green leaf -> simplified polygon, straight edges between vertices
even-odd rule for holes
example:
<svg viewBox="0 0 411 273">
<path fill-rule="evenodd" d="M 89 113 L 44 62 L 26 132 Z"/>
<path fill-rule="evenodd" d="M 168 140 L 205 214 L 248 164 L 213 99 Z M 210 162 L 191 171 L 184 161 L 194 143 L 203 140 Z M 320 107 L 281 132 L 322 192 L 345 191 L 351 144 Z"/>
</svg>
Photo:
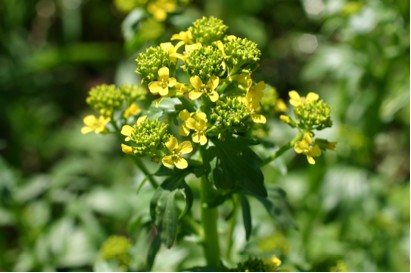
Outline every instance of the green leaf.
<svg viewBox="0 0 411 273">
<path fill-rule="evenodd" d="M 260 167 L 261 160 L 255 152 L 249 148 L 250 143 L 247 139 L 240 137 L 230 137 L 225 140 L 226 141 L 214 140 L 215 148 L 209 147 L 210 154 L 205 156 L 208 159 L 212 159 L 210 163 L 210 168 L 212 168 L 212 180 L 217 188 L 234 190 L 262 197 L 267 197 L 267 192 L 264 183 L 264 177 Z M 213 157 L 213 153 L 215 153 L 215 160 Z"/>
<path fill-rule="evenodd" d="M 178 219 L 181 218 L 191 209 L 193 201 L 193 195 L 191 189 L 186 184 L 184 180 L 185 176 L 189 173 L 186 169 L 182 171 L 175 171 L 174 174 L 167 178 L 157 190 L 151 201 L 150 208 L 150 214 L 152 219 L 159 228 L 160 236 L 161 240 L 168 248 L 172 246 L 176 237 Z M 183 196 L 185 200 L 185 207 L 183 211 L 179 213 L 176 202 L 179 194 Z"/>
<path fill-rule="evenodd" d="M 287 198 L 286 193 L 284 190 L 278 187 L 275 187 L 271 189 L 270 188 L 268 197 L 255 196 L 261 202 L 268 212 L 272 217 L 281 227 L 288 228 L 297 228 L 297 226 L 293 219 L 291 215 Z"/>
<path fill-rule="evenodd" d="M 170 248 L 173 244 L 176 237 L 178 216 L 178 212 L 175 200 L 175 195 L 177 191 L 170 191 L 159 188 L 156 193 L 151 202 L 151 210 L 150 210 L 152 218 L 159 229 L 161 241 L 165 244 L 167 248 Z"/>
<path fill-rule="evenodd" d="M 249 237 L 250 238 L 252 230 L 252 221 L 251 214 L 250 205 L 246 196 L 244 195 L 240 195 L 240 199 L 241 203 L 242 211 L 243 222 L 246 234 L 246 240 L 248 241 Z"/>
<path fill-rule="evenodd" d="M 153 265 L 157 254 L 160 248 L 161 244 L 161 240 L 160 236 L 155 236 L 152 241 L 149 248 L 146 261 L 146 266 L 145 271 L 149 272 L 150 271 L 151 271 Z"/>
</svg>

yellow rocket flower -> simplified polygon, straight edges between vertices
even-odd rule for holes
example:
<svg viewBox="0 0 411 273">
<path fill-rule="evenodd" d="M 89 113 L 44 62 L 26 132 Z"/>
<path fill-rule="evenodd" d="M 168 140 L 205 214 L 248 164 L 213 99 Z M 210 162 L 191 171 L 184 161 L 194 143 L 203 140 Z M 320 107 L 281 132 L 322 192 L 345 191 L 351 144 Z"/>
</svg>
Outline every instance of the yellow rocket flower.
<svg viewBox="0 0 411 273">
<path fill-rule="evenodd" d="M 89 115 L 85 117 L 84 117 L 83 121 L 85 125 L 85 126 L 81 128 L 81 132 L 82 134 L 86 134 L 91 132 L 95 132 L 97 134 L 102 133 L 104 132 L 106 128 L 105 129 L 106 124 L 110 121 L 110 118 L 106 118 L 103 116 L 99 116 L 98 120 L 94 115 Z"/>
<path fill-rule="evenodd" d="M 187 160 L 182 157 L 182 155 L 190 153 L 193 149 L 192 145 L 190 141 L 185 141 L 178 145 L 178 141 L 174 136 L 170 136 L 168 140 L 165 144 L 170 153 L 167 155 L 163 157 L 162 161 L 163 165 L 169 168 L 173 166 L 174 165 L 179 169 L 184 169 L 188 167 L 188 163 Z"/>
<path fill-rule="evenodd" d="M 169 74 L 169 70 L 167 67 L 163 67 L 159 69 L 158 73 L 159 77 L 159 81 L 154 81 L 149 83 L 148 87 L 151 93 L 155 94 L 159 94 L 162 96 L 167 96 L 169 92 L 169 87 L 173 87 L 177 82 L 176 78 L 171 77 L 170 79 Z"/>
</svg>

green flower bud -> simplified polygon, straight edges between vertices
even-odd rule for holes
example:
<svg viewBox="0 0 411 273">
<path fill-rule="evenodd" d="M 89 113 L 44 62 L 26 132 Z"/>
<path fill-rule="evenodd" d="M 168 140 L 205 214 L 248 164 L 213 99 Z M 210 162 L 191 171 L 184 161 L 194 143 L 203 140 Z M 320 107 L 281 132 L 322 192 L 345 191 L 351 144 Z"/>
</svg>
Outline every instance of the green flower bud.
<svg viewBox="0 0 411 273">
<path fill-rule="evenodd" d="M 131 246 L 129 239 L 123 236 L 114 235 L 109 237 L 103 244 L 100 250 L 100 256 L 103 260 L 110 261 L 117 261 L 122 269 L 126 272 L 129 262 L 130 264 L 131 257 L 129 253 Z"/>
<path fill-rule="evenodd" d="M 237 133 L 246 131 L 252 123 L 249 112 L 245 104 L 241 100 L 236 97 L 226 97 L 219 100 L 216 105 L 212 110 L 211 117 L 211 121 L 215 122 L 216 126 L 225 131 Z"/>
<path fill-rule="evenodd" d="M 124 96 L 120 90 L 114 85 L 110 85 L 102 84 L 91 89 L 87 98 L 86 101 L 92 108 L 104 116 L 109 117 L 113 114 L 114 110 L 118 109 L 121 106 L 124 99 Z"/>
<path fill-rule="evenodd" d="M 233 36 L 229 36 L 224 39 L 224 51 L 226 55 L 226 63 L 230 68 L 234 68 L 234 73 L 238 72 L 243 73 L 249 73 L 253 71 L 257 68 L 259 59 L 260 61 L 261 51 L 257 48 L 257 44 L 247 39 Z"/>
<path fill-rule="evenodd" d="M 207 82 L 213 76 L 220 76 L 224 69 L 222 63 L 224 58 L 222 52 L 214 46 L 206 46 L 193 50 L 190 55 L 186 59 L 184 68 L 190 77 L 195 76 L 199 76 L 202 82 Z"/>
<path fill-rule="evenodd" d="M 156 47 L 149 47 L 146 51 L 139 54 L 136 59 L 137 67 L 136 71 L 142 78 L 142 83 L 148 83 L 157 79 L 158 77 L 158 72 L 160 68 L 165 67 L 171 67 L 172 62 L 169 57 L 169 53 L 161 48 L 160 45 Z"/>
<path fill-rule="evenodd" d="M 170 135 L 167 130 L 168 125 L 165 123 L 158 120 L 150 120 L 145 115 L 139 118 L 134 126 L 126 125 L 123 126 L 121 133 L 126 136 L 126 141 L 130 141 L 129 146 L 130 151 L 134 154 L 139 155 L 146 155 L 154 157 L 160 156 L 161 151 L 164 147 L 164 144 L 168 139 Z"/>
<path fill-rule="evenodd" d="M 146 96 L 147 92 L 147 91 L 143 86 L 135 84 L 123 84 L 125 85 L 120 86 L 120 90 L 123 94 L 129 103 L 130 102 L 134 102 L 144 100 Z"/>
<path fill-rule="evenodd" d="M 220 40 L 223 38 L 228 28 L 226 25 L 224 25 L 222 20 L 212 16 L 210 17 L 204 17 L 195 21 L 193 24 L 193 26 L 188 29 L 192 34 L 192 36 L 195 42 L 203 43 L 203 45 L 210 44 L 215 41 Z"/>
<path fill-rule="evenodd" d="M 314 100 L 316 101 L 306 102 L 299 105 L 294 108 L 294 112 L 297 119 L 299 120 L 298 127 L 309 130 L 315 129 L 320 130 L 332 126 L 332 121 L 330 115 L 331 111 L 331 107 L 321 100 Z"/>
</svg>

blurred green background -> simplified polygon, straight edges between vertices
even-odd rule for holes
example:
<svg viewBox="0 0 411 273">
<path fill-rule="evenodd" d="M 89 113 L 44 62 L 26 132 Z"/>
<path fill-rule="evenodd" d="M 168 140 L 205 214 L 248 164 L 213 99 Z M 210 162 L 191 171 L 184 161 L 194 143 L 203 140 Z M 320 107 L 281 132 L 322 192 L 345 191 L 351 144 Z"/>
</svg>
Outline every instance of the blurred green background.
<svg viewBox="0 0 411 273">
<path fill-rule="evenodd" d="M 85 102 L 89 88 L 100 83 L 136 83 L 134 59 L 138 51 L 151 44 L 168 40 L 171 34 L 184 29 L 203 14 L 222 18 L 231 33 L 257 42 L 263 53 L 260 70 L 255 73 L 257 80 L 263 80 L 276 87 L 281 97 L 287 101 L 287 92 L 294 89 L 304 94 L 315 90 L 333 108 L 334 127 L 318 134 L 338 143 L 336 152 L 327 152 L 315 166 L 309 166 L 304 158 L 291 151 L 264 168 L 264 174 L 268 185 L 277 185 L 286 190 L 298 230 L 279 229 L 259 204 L 253 204 L 255 230 L 249 243 L 245 245 L 241 223 L 236 228 L 236 262 L 247 257 L 276 254 L 283 260 L 284 268 L 293 271 L 328 271 L 332 270 L 367 271 L 410 271 L 410 222 L 409 155 L 410 147 L 409 78 L 410 2 L 403 0 L 350 1 L 346 0 L 215 0 L 193 1 L 170 16 L 164 25 L 156 25 L 147 32 L 138 23 L 139 13 L 122 13 L 111 0 L 0 0 L 0 271 L 88 271 L 94 268 L 102 242 L 111 234 L 123 234 L 138 241 L 137 225 L 148 222 L 147 207 L 151 193 L 144 190 L 137 195 L 136 190 L 143 176 L 121 152 L 117 140 L 111 136 L 81 135 L 82 117 L 90 112 Z M 195 248 L 189 241 L 173 250 L 162 249 L 153 270 L 180 270 L 198 261 Z M 270 134 L 271 140 L 279 145 L 286 143 L 294 133 L 280 122 L 274 122 Z M 135 249 L 145 247 L 136 242 Z"/>
</svg>

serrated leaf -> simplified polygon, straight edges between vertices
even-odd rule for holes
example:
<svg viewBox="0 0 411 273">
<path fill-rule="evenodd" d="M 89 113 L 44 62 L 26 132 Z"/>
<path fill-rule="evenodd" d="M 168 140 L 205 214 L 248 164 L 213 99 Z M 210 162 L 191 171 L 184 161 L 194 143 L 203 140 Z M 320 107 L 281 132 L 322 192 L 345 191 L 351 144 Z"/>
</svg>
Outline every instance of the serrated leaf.
<svg viewBox="0 0 411 273">
<path fill-rule="evenodd" d="M 246 234 L 246 240 L 248 241 L 249 237 L 250 238 L 252 230 L 252 222 L 250 205 L 246 196 L 244 195 L 240 195 L 240 197 L 242 212 L 243 222 Z"/>
<path fill-rule="evenodd" d="M 267 197 L 267 192 L 264 183 L 264 177 L 260 167 L 261 160 L 255 152 L 250 149 L 247 139 L 239 137 L 230 137 L 224 141 L 216 140 L 212 140 L 216 147 L 214 151 L 216 155 L 215 165 L 211 166 L 212 170 L 212 180 L 217 188 L 224 189 L 230 189 L 263 197 Z"/>
</svg>

